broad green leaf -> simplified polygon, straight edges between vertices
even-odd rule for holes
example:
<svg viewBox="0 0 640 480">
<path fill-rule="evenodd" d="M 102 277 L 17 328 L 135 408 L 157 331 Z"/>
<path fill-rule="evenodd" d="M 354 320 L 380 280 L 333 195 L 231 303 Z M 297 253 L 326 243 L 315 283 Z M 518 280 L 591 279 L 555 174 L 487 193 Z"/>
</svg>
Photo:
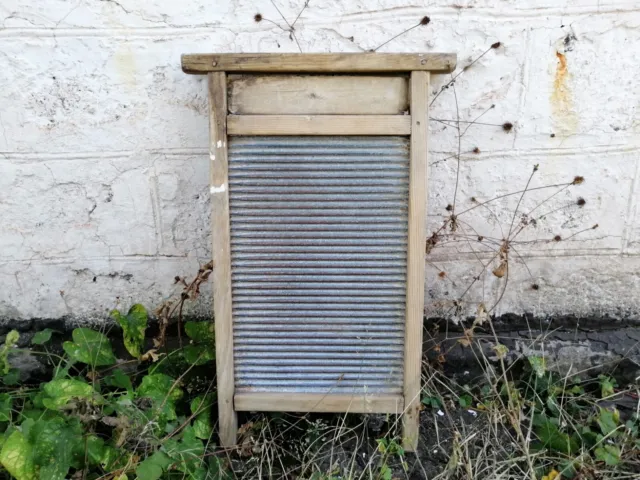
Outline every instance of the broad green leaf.
<svg viewBox="0 0 640 480">
<path fill-rule="evenodd" d="M 213 431 L 213 427 L 211 417 L 211 411 L 213 403 L 213 394 L 208 394 L 210 395 L 196 397 L 190 404 L 191 412 L 196 415 L 193 421 L 193 428 L 195 436 L 201 439 L 209 439 Z"/>
<path fill-rule="evenodd" d="M 44 391 L 47 396 L 42 401 L 45 407 L 56 410 L 65 405 L 73 398 L 77 398 L 89 400 L 95 402 L 101 400 L 100 395 L 94 390 L 92 386 L 82 381 L 73 379 L 56 379 L 44 385 Z"/>
<path fill-rule="evenodd" d="M 462 408 L 467 408 L 472 406 L 473 400 L 472 396 L 468 394 L 464 394 L 460 396 L 458 400 L 459 404 Z"/>
<path fill-rule="evenodd" d="M 105 378 L 105 383 L 110 386 L 126 389 L 127 391 L 132 392 L 133 388 L 131 380 L 127 374 L 123 370 L 119 369 L 115 369 L 111 375 Z"/>
<path fill-rule="evenodd" d="M 545 374 L 547 370 L 546 367 L 546 360 L 544 357 L 530 356 L 528 360 L 534 372 L 538 378 L 542 378 Z"/>
<path fill-rule="evenodd" d="M 59 416 L 49 419 L 39 419 L 33 423 L 26 434 L 29 442 L 33 447 L 33 460 L 35 465 L 40 467 L 40 480 L 64 480 L 71 466 L 80 466 L 79 460 L 84 461 L 84 446 L 82 426 L 76 421 L 67 422 L 63 417 Z"/>
<path fill-rule="evenodd" d="M 32 458 L 32 449 L 24 435 L 16 429 L 6 440 L 0 452 L 0 462 L 5 469 L 17 480 L 36 480 L 36 470 Z"/>
<path fill-rule="evenodd" d="M 87 463 L 92 466 L 101 465 L 107 472 L 109 470 L 121 454 L 118 450 L 108 444 L 101 438 L 94 435 L 90 435 L 85 439 L 86 449 L 86 453 Z M 83 450 L 83 456 L 84 454 L 84 448 Z"/>
<path fill-rule="evenodd" d="M 12 397 L 8 394 L 4 393 L 0 395 L 0 422 L 10 422 L 12 418 L 11 414 L 12 408 Z"/>
<path fill-rule="evenodd" d="M 584 426 L 579 429 L 578 434 L 580 440 L 585 446 L 589 447 L 593 447 L 598 441 L 598 435 L 594 432 L 588 426 Z"/>
<path fill-rule="evenodd" d="M 392 471 L 389 466 L 385 463 L 381 466 L 379 474 L 379 478 L 383 480 L 391 480 L 392 478 Z"/>
<path fill-rule="evenodd" d="M 209 459 L 209 477 L 213 480 L 231 480 L 233 477 L 228 468 L 224 460 L 219 457 L 215 456 L 211 456 Z"/>
<path fill-rule="evenodd" d="M 183 397 L 183 391 L 177 386 L 174 387 L 175 380 L 167 375 L 161 373 L 144 376 L 136 394 L 140 397 L 148 397 L 157 400 L 164 400 L 165 397 L 169 396 L 169 401 L 175 402 Z"/>
<path fill-rule="evenodd" d="M 192 340 L 192 344 L 186 346 L 183 350 L 183 357 L 188 364 L 195 365 L 201 365 L 211 361 L 215 360 L 215 346 L 214 324 L 210 322 L 192 322 L 185 322 L 185 331 L 188 337 Z"/>
<path fill-rule="evenodd" d="M 170 377 L 164 374 L 153 374 L 144 376 L 142 381 L 136 392 L 137 398 L 148 398 L 152 400 L 154 417 L 162 423 L 163 428 L 166 421 L 175 420 L 177 417 L 175 410 L 175 404 L 183 395 L 183 390 L 173 384 L 176 382 Z"/>
<path fill-rule="evenodd" d="M 136 469 L 137 480 L 158 480 L 166 469 L 172 464 L 172 460 L 164 452 L 158 451 L 141 462 Z"/>
<path fill-rule="evenodd" d="M 601 447 L 595 448 L 595 455 L 597 460 L 603 461 L 609 466 L 614 466 L 620 463 L 621 455 L 621 451 L 618 446 L 606 444 Z"/>
<path fill-rule="evenodd" d="M 534 423 L 536 424 L 535 432 L 543 446 L 557 452 L 563 453 L 569 455 L 573 452 L 576 452 L 579 448 L 578 442 L 567 434 L 560 431 L 557 426 L 552 420 L 545 417 L 542 417 Z"/>
<path fill-rule="evenodd" d="M 620 418 L 619 413 L 617 409 L 611 410 L 600 408 L 598 418 L 596 419 L 602 433 L 602 434 L 606 436 L 613 433 L 617 428 L 620 423 Z"/>
<path fill-rule="evenodd" d="M 6 441 L 9 437 L 16 429 L 16 427 L 12 425 L 9 425 L 7 429 L 4 432 L 0 433 L 0 452 Z M 1 468 L 1 462 L 0 464 L 0 470 Z"/>
<path fill-rule="evenodd" d="M 197 342 L 208 342 L 213 344 L 215 340 L 214 329 L 214 324 L 211 322 L 196 322 L 190 321 L 186 322 L 184 328 L 186 333 L 189 338 Z"/>
<path fill-rule="evenodd" d="M 2 378 L 3 383 L 8 386 L 13 386 L 18 384 L 20 380 L 20 371 L 16 368 L 9 368 L 8 373 L 5 374 Z"/>
<path fill-rule="evenodd" d="M 34 335 L 31 341 L 32 344 L 38 345 L 42 345 L 50 341 L 53 331 L 53 330 L 49 328 L 45 328 L 45 329 L 38 332 Z"/>
<path fill-rule="evenodd" d="M 203 465 L 196 467 L 188 472 L 188 480 L 211 480 L 212 478 L 208 473 L 207 469 Z"/>
<path fill-rule="evenodd" d="M 441 408 L 442 406 L 442 402 L 440 398 L 436 396 L 426 396 L 422 398 L 421 403 L 432 408 Z"/>
<path fill-rule="evenodd" d="M 213 344 L 197 344 L 193 345 L 188 345 L 183 348 L 183 357 L 188 364 L 195 365 L 202 365 L 210 361 L 215 360 L 215 350 Z"/>
<path fill-rule="evenodd" d="M 59 363 L 55 368 L 53 374 L 54 379 L 66 378 L 69 376 L 69 372 L 75 362 L 71 359 Z"/>
<path fill-rule="evenodd" d="M 126 316 L 121 314 L 118 310 L 112 310 L 111 315 L 123 330 L 124 343 L 127 350 L 134 358 L 140 358 L 141 354 L 141 347 L 143 346 L 147 325 L 148 315 L 145 307 L 140 304 L 135 304 L 130 309 Z"/>
<path fill-rule="evenodd" d="M 179 442 L 174 439 L 169 439 L 163 447 L 164 451 L 175 461 L 175 468 L 193 478 L 200 478 L 198 473 L 201 473 L 202 462 L 202 458 L 204 454 L 204 447 L 201 440 L 196 437 L 193 427 L 189 426 L 183 430 L 182 438 Z"/>
<path fill-rule="evenodd" d="M 90 365 L 93 367 L 112 365 L 116 362 L 109 339 L 103 334 L 87 328 L 76 328 L 72 334 L 73 342 L 64 342 L 63 347 L 65 351 L 73 360 Z"/>
</svg>

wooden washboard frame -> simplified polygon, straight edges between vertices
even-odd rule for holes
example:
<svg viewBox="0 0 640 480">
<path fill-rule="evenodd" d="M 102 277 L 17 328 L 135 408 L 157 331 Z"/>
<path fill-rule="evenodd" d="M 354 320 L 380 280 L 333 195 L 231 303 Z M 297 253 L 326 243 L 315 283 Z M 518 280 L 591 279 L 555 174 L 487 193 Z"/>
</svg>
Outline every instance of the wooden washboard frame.
<svg viewBox="0 0 640 480">
<path fill-rule="evenodd" d="M 411 451 L 417 447 L 421 388 L 422 330 L 424 299 L 424 244 L 426 231 L 428 102 L 430 73 L 446 73 L 455 70 L 456 54 L 395 54 L 355 53 L 351 54 L 190 54 L 182 56 L 182 69 L 187 74 L 208 74 L 210 114 L 210 183 L 212 210 L 214 309 L 216 328 L 216 354 L 220 435 L 221 445 L 230 446 L 236 444 L 237 424 L 236 411 L 292 411 L 386 413 L 402 413 L 404 447 Z M 408 235 L 406 245 L 406 291 L 402 395 L 361 395 L 317 393 L 235 393 L 231 273 L 228 144 L 228 136 L 263 136 L 357 135 L 361 136 L 392 135 L 409 137 Z"/>
</svg>

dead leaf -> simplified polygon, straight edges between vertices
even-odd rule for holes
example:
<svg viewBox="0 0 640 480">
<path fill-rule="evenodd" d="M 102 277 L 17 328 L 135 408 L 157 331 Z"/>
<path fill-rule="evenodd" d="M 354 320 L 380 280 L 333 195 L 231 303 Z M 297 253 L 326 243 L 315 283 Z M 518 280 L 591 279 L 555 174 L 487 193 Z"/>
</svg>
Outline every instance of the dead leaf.
<svg viewBox="0 0 640 480">
<path fill-rule="evenodd" d="M 155 363 L 156 362 L 157 362 L 161 355 L 165 355 L 163 353 L 159 354 L 158 354 L 156 349 L 151 349 L 145 353 L 141 356 L 141 361 L 146 361 L 150 360 Z"/>
<path fill-rule="evenodd" d="M 492 273 L 497 277 L 500 278 L 504 277 L 507 271 L 507 262 L 503 260 L 500 264 L 496 269 L 494 269 Z"/>
<path fill-rule="evenodd" d="M 474 326 L 481 325 L 482 325 L 487 321 L 488 317 L 487 311 L 485 306 L 484 303 L 480 303 L 478 307 L 476 312 L 476 316 L 473 323 Z"/>
</svg>

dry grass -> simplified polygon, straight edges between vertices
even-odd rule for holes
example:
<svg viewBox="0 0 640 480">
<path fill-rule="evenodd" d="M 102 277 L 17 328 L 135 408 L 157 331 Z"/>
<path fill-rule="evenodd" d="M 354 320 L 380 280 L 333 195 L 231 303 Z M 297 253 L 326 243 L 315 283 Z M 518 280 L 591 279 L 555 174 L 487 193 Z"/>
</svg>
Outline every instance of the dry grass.
<svg viewBox="0 0 640 480">
<path fill-rule="evenodd" d="M 640 383 L 613 388 L 614 377 L 603 376 L 598 380 L 587 371 L 579 373 L 585 380 L 579 380 L 575 373 L 562 375 L 547 371 L 542 358 L 507 355 L 496 334 L 494 355 L 489 355 L 476 338 L 471 339 L 466 347 L 475 354 L 479 375 L 472 377 L 461 372 L 454 378 L 445 373 L 438 362 L 425 361 L 423 371 L 423 411 L 421 415 L 421 439 L 417 453 L 405 453 L 400 446 L 400 415 L 256 414 L 247 416 L 241 431 L 239 447 L 227 453 L 235 478 L 311 479 L 316 480 L 343 479 L 413 479 L 454 480 L 511 479 L 550 480 L 563 478 L 620 480 L 640 478 L 639 395 Z M 559 438 L 579 438 L 587 429 L 601 436 L 593 445 L 584 440 L 577 448 L 567 451 L 553 442 Z M 607 436 L 597 429 L 604 410 L 620 416 L 618 423 Z M 608 465 L 596 451 L 606 445 L 619 447 L 620 455 L 615 465 Z M 557 422 L 561 437 L 549 437 L 540 426 L 540 416 Z"/>
</svg>

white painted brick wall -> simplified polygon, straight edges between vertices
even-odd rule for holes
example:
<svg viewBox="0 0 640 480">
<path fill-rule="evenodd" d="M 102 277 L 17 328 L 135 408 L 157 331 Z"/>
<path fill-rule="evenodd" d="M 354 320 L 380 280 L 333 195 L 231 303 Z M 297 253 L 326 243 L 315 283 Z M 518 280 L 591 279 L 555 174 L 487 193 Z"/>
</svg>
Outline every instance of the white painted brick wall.
<svg viewBox="0 0 640 480">
<path fill-rule="evenodd" d="M 0 10 L 0 318 L 62 317 L 101 318 L 115 305 L 140 301 L 152 308 L 173 291 L 173 276 L 194 274 L 199 263 L 209 260 L 208 161 L 207 101 L 204 78 L 182 74 L 179 54 L 202 52 L 297 52 L 288 35 L 268 21 L 254 22 L 256 13 L 283 25 L 278 12 L 269 0 L 145 0 L 2 0 Z M 496 106 L 480 120 L 491 124 L 514 123 L 510 134 L 490 125 L 473 125 L 461 139 L 462 153 L 478 147 L 482 153 L 461 156 L 457 212 L 472 206 L 471 197 L 483 200 L 523 188 L 534 164 L 541 164 L 532 186 L 570 181 L 576 174 L 586 177 L 584 185 L 563 191 L 538 211 L 555 209 L 584 196 L 585 207 L 558 210 L 522 237 L 509 271 L 509 285 L 497 312 L 626 316 L 640 313 L 640 211 L 639 204 L 640 102 L 640 0 L 312 0 L 296 24 L 297 39 L 305 52 L 370 50 L 428 15 L 432 23 L 412 30 L 384 47 L 380 51 L 414 52 L 431 51 L 457 52 L 461 68 L 497 41 L 503 42 L 457 79 L 455 90 L 461 120 L 472 120 L 492 104 Z M 471 310 L 482 300 L 490 307 L 500 295 L 505 282 L 482 270 L 480 262 L 490 259 L 477 244 L 460 242 L 439 247 L 428 258 L 427 305 L 430 313 L 445 312 L 476 275 L 481 278 L 465 297 Z M 456 160 L 441 161 L 457 150 L 456 128 L 432 120 L 429 213 L 429 231 L 439 227 L 454 196 Z M 508 231 L 518 195 L 461 216 L 463 231 L 501 238 Z M 450 87 L 433 103 L 432 119 L 456 119 L 454 92 Z M 273 0 L 290 23 L 299 12 L 304 0 Z M 559 235 L 564 238 L 597 222 L 601 227 L 560 243 L 534 241 Z M 520 211 L 528 211 L 550 191 L 542 190 L 524 198 Z M 566 73 L 561 73 L 557 52 L 566 55 Z M 434 77 L 435 92 L 449 77 Z M 565 46 L 567 35 L 576 37 Z"/>
</svg>

